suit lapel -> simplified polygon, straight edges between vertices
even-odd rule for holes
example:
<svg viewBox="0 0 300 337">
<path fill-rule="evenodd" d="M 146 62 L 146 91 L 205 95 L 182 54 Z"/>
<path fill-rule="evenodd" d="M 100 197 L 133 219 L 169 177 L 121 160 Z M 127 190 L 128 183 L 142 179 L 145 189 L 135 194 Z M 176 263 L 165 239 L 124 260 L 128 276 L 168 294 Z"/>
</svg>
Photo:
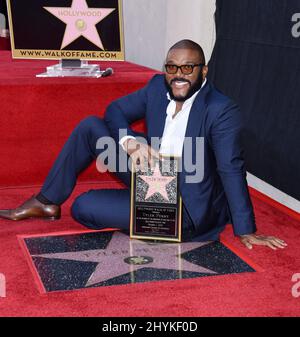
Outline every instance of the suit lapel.
<svg viewBox="0 0 300 337">
<path fill-rule="evenodd" d="M 195 137 L 200 137 L 200 129 L 202 125 L 203 121 L 204 113 L 206 106 L 206 98 L 211 89 L 210 83 L 206 83 L 206 84 L 201 90 L 194 101 L 190 111 L 185 137 L 192 137 L 192 153 L 186 155 L 192 155 L 192 160 L 194 164 L 195 162 L 196 151 L 195 144 L 196 146 Z M 185 147 L 184 145 L 182 156 L 182 172 L 180 175 L 180 183 L 181 191 L 184 184 L 186 174 L 184 166 L 185 151 Z M 187 142 L 185 138 L 184 144 Z"/>
<path fill-rule="evenodd" d="M 151 109 L 147 122 L 148 133 L 148 137 L 156 137 L 161 138 L 163 134 L 165 123 L 166 118 L 167 114 L 166 113 L 167 107 L 170 101 L 169 101 L 167 97 L 166 92 L 164 92 L 161 97 L 160 99 L 158 96 L 156 102 L 149 108 Z"/>
<path fill-rule="evenodd" d="M 204 110 L 206 106 L 206 97 L 208 93 L 210 90 L 210 85 L 207 83 L 201 90 L 194 101 L 190 111 L 185 137 L 195 137 L 199 135 L 199 132 L 204 114 Z"/>
</svg>

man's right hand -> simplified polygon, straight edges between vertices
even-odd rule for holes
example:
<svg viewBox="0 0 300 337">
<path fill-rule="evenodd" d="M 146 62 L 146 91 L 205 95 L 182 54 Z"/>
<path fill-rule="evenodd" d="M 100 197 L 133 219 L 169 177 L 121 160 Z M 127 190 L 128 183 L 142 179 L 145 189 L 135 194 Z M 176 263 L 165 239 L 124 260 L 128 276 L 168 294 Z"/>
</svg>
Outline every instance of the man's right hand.
<svg viewBox="0 0 300 337">
<path fill-rule="evenodd" d="M 149 146 L 149 145 L 139 142 L 135 139 L 129 138 L 131 139 L 127 139 L 124 143 L 124 147 L 126 151 L 130 157 L 133 163 L 136 170 L 147 171 L 148 167 L 153 168 L 155 165 L 155 161 L 160 158 L 159 157 L 159 153 Z"/>
</svg>

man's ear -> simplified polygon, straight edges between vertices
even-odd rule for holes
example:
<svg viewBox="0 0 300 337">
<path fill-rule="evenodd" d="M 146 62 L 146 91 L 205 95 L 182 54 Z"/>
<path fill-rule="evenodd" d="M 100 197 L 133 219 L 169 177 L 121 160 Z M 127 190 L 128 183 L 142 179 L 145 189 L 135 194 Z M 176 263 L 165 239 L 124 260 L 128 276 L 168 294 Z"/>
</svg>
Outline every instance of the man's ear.
<svg viewBox="0 0 300 337">
<path fill-rule="evenodd" d="M 205 66 L 204 65 L 202 69 L 203 81 L 206 77 L 208 72 L 208 66 L 206 65 Z"/>
</svg>

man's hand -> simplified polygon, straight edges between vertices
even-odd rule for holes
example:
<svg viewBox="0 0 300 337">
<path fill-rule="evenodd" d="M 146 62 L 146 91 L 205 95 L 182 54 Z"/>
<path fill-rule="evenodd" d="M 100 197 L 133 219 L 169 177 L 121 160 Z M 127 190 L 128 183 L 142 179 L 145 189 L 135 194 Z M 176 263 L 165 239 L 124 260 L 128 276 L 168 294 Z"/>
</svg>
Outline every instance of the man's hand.
<svg viewBox="0 0 300 337">
<path fill-rule="evenodd" d="M 267 246 L 274 250 L 278 248 L 284 249 L 287 245 L 284 241 L 275 237 L 271 236 L 267 236 L 251 234 L 246 234 L 248 235 L 242 235 L 240 236 L 240 240 L 248 249 L 252 249 L 253 245 L 262 245 Z"/>
<path fill-rule="evenodd" d="M 134 165 L 136 169 L 140 169 L 142 171 L 146 171 L 148 167 L 148 164 L 152 169 L 155 165 L 155 160 L 159 159 L 159 153 L 149 146 L 149 145 L 141 143 L 134 139 L 129 139 L 125 141 L 124 146 Z"/>
</svg>

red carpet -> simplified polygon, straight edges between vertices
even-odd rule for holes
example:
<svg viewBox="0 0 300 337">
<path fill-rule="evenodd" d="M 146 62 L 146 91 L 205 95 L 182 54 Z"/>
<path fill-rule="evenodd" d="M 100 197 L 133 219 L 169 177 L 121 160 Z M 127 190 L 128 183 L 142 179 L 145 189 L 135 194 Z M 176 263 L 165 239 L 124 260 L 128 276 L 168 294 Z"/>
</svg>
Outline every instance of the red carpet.
<svg viewBox="0 0 300 337">
<path fill-rule="evenodd" d="M 65 78 L 36 78 L 35 75 L 45 71 L 46 66 L 57 63 L 56 61 L 31 61 L 11 60 L 10 53 L 1 51 L 0 56 L 0 100 L 1 104 L 0 131 L 0 154 L 1 158 L 0 173 L 0 186 L 15 186 L 42 183 L 58 152 L 73 129 L 82 119 L 90 115 L 103 115 L 105 108 L 112 100 L 129 93 L 142 87 L 155 74 L 153 70 L 126 62 L 100 62 L 101 69 L 112 67 L 115 73 L 109 77 L 97 79 Z M 95 169 L 88 172 L 81 178 L 82 180 L 99 178 Z M 140 123 L 136 126 L 141 127 Z"/>
<path fill-rule="evenodd" d="M 6 298 L 0 298 L 0 316 L 300 316 L 300 298 L 294 298 L 291 291 L 293 284 L 292 275 L 300 272 L 299 240 L 300 234 L 299 218 L 289 215 L 262 200 L 259 195 L 252 195 L 259 233 L 274 235 L 284 239 L 288 244 L 287 249 L 274 251 L 263 247 L 255 247 L 251 252 L 243 247 L 233 235 L 229 225 L 223 236 L 233 249 L 237 249 L 261 267 L 263 271 L 259 272 L 171 281 L 167 281 L 119 286 L 112 286 L 75 291 L 40 294 L 36 286 L 31 272 L 17 239 L 17 235 L 26 235 L 84 229 L 80 225 L 74 222 L 68 213 L 72 201 L 78 194 L 91 188 L 121 186 L 114 182 L 104 182 L 107 176 L 100 178 L 93 165 L 84 174 L 70 199 L 63 206 L 62 220 L 53 222 L 39 220 L 19 222 L 0 221 L 0 272 L 6 276 Z M 14 207 L 39 190 L 39 186 L 28 186 L 42 182 L 59 149 L 72 129 L 80 119 L 91 114 L 100 114 L 111 99 L 142 86 L 153 73 L 151 70 L 130 64 L 112 64 L 120 75 L 99 80 L 57 79 L 37 79 L 33 77 L 34 73 L 42 72 L 45 65 L 52 62 L 9 61 L 8 53 L 0 53 L 0 95 L 1 107 L 0 140 L 1 157 L 0 174 L 0 208 Z M 10 67 L 6 73 L 4 63 Z"/>
<path fill-rule="evenodd" d="M 291 291 L 293 285 L 291 281 L 292 275 L 300 272 L 300 260 L 298 243 L 300 234 L 299 224 L 300 223 L 256 198 L 253 198 L 258 225 L 260 232 L 276 235 L 286 240 L 288 246 L 285 250 L 275 251 L 262 247 L 255 247 L 251 252 L 245 248 L 234 238 L 230 226 L 226 229 L 223 236 L 230 245 L 240 251 L 263 268 L 263 272 L 250 273 L 174 281 L 167 281 L 90 289 L 86 290 L 51 293 L 41 295 L 37 288 L 31 271 L 17 240 L 17 235 L 22 234 L 28 235 L 69 230 L 79 230 L 83 228 L 72 220 L 68 213 L 71 202 L 77 194 L 95 186 L 86 183 L 77 187 L 69 201 L 64 205 L 62 220 L 54 222 L 42 221 L 27 221 L 16 223 L 1 220 L 0 233 L 1 242 L 0 261 L 0 272 L 6 276 L 7 286 L 7 297 L 0 300 L 0 316 L 258 316 L 300 316 L 299 298 L 293 298 Z M 38 190 L 34 188 L 2 190 L 0 194 L 2 207 L 12 207 Z M 112 186 L 98 184 L 99 188 Z"/>
<path fill-rule="evenodd" d="M 0 50 L 9 50 L 11 49 L 10 40 L 9 38 L 0 37 Z"/>
</svg>

